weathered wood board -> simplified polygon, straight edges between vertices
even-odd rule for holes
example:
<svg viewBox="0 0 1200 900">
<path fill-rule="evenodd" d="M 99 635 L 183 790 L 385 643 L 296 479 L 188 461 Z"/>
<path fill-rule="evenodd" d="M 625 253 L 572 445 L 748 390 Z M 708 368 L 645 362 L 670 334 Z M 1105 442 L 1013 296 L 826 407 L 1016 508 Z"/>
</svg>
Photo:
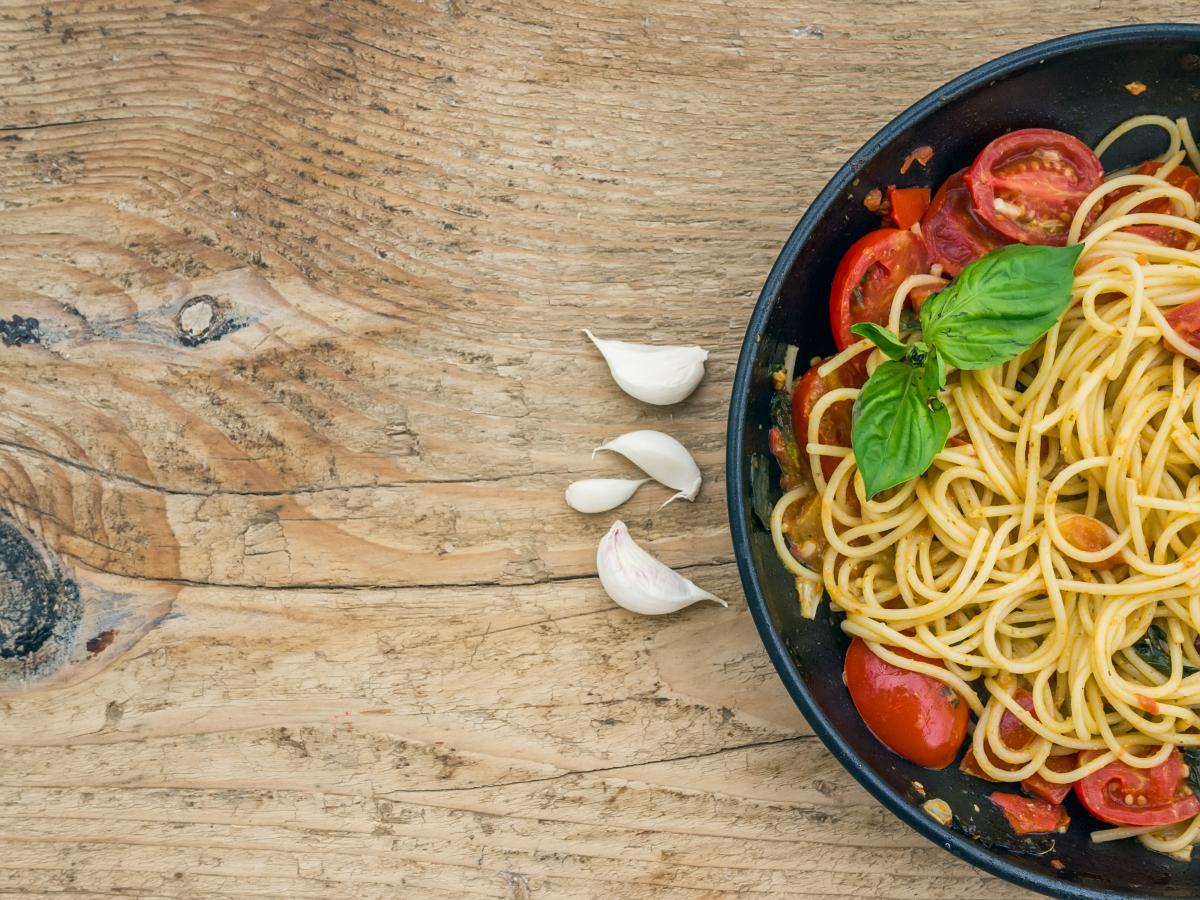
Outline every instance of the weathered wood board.
<svg viewBox="0 0 1200 900">
<path fill-rule="evenodd" d="M 725 522 L 722 446 L 731 376 L 746 319 L 774 255 L 807 202 L 848 154 L 899 110 L 952 75 L 1009 49 L 1083 27 L 1178 17 L 1182 7 L 1164 2 L 739 2 L 659 0 L 260 0 L 4 3 L 0 12 L 0 546 L 8 575 L 0 601 L 0 893 L 18 895 L 707 898 L 746 895 L 958 898 L 1022 896 L 912 835 L 857 787 L 815 740 L 777 682 L 743 604 Z M 620 513 L 647 547 L 732 603 L 646 621 L 612 606 L 594 578 L 594 546 L 612 519 L 572 514 L 560 496 L 570 478 L 630 471 L 617 458 L 591 460 L 590 448 L 631 427 L 664 427 L 691 447 L 707 478 L 698 501 L 657 508 L 668 492 L 648 486 Z M 681 407 L 653 410 L 619 393 L 578 330 L 586 326 L 608 336 L 701 344 L 713 351 L 705 384 Z"/>
</svg>

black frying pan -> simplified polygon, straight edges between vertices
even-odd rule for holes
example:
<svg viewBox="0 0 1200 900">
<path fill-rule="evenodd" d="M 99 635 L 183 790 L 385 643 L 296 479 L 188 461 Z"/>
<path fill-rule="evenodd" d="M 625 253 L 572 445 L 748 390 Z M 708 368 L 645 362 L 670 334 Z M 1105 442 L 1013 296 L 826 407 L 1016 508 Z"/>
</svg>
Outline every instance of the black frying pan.
<svg viewBox="0 0 1200 900">
<path fill-rule="evenodd" d="M 1073 821 L 1066 835 L 1025 841 L 1015 839 L 1002 817 L 986 799 L 990 786 L 950 768 L 937 773 L 913 765 L 891 753 L 870 734 L 858 716 L 840 679 L 846 640 L 827 607 L 814 623 L 801 620 L 792 579 L 776 559 L 770 536 L 754 518 L 750 500 L 751 458 L 767 457 L 769 367 L 782 361 L 786 344 L 799 344 L 801 361 L 833 351 L 826 310 L 830 283 L 839 258 L 854 240 L 878 225 L 878 217 L 862 207 L 867 190 L 892 183 L 936 185 L 970 162 L 986 143 L 1008 130 L 1037 126 L 1065 130 L 1092 145 L 1118 122 L 1137 114 L 1190 115 L 1193 127 L 1200 132 L 1200 25 L 1160 24 L 1106 29 L 1068 36 L 1011 53 L 955 79 L 899 115 L 853 155 L 815 199 L 785 245 L 766 282 L 751 319 L 736 372 L 728 429 L 728 499 L 734 545 L 748 602 L 768 652 L 791 695 L 825 745 L 878 800 L 924 836 L 987 871 L 1034 890 L 1069 898 L 1200 896 L 1200 852 L 1191 866 L 1147 851 L 1134 840 L 1093 846 L 1087 834 L 1097 826 L 1071 796 L 1067 802 Z M 1164 132 L 1141 128 L 1119 142 L 1104 158 L 1108 167 L 1135 164 L 1165 149 Z M 939 826 L 922 811 L 913 781 L 922 783 L 929 797 L 945 798 L 957 817 L 953 828 Z M 914 165 L 904 177 L 897 173 L 906 154 L 925 143 L 937 150 L 927 170 Z M 1149 89 L 1138 97 L 1125 91 L 1125 83 L 1142 81 Z"/>
</svg>

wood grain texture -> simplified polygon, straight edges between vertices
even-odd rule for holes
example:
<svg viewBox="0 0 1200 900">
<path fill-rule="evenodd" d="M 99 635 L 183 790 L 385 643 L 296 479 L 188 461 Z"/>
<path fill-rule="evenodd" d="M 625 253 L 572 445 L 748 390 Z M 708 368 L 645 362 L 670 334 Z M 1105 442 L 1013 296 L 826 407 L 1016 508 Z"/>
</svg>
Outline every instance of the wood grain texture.
<svg viewBox="0 0 1200 900">
<path fill-rule="evenodd" d="M 907 104 L 958 72 L 1021 45 L 1088 26 L 1177 18 L 1179 5 L 1147 0 L 832 3 L 716 0 L 264 0 L 5 2 L 0 14 L 0 321 L 38 319 L 38 341 L 0 346 L 0 521 L 79 587 L 79 619 L 37 666 L 0 665 L 0 892 L 20 896 L 497 897 L 714 898 L 731 896 L 1009 898 L 1024 894 L 973 870 L 909 832 L 857 787 L 815 740 L 777 682 L 743 605 L 726 529 L 722 469 L 726 402 L 744 324 L 773 257 L 808 201 L 854 148 Z M 570 478 L 629 471 L 618 459 L 589 459 L 590 448 L 631 427 L 665 427 L 691 447 L 707 478 L 698 502 L 657 508 L 668 492 L 647 486 L 620 514 L 647 547 L 732 603 L 645 621 L 612 607 L 594 577 L 594 545 L 611 520 L 571 514 L 560 495 Z M 586 325 L 605 335 L 702 344 L 712 350 L 706 382 L 679 408 L 652 410 L 621 394 L 577 331 Z"/>
</svg>

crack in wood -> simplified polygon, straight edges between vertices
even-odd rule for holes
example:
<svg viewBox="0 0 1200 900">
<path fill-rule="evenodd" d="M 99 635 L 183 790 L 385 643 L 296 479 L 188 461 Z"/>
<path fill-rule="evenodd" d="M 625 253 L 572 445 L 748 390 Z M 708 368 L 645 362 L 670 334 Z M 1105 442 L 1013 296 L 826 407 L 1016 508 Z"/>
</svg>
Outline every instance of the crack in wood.
<svg viewBox="0 0 1200 900">
<path fill-rule="evenodd" d="M 795 735 L 782 738 L 758 741 L 672 757 L 666 757 L 640 762 L 625 763 L 609 766 L 570 770 L 551 775 L 482 785 L 459 786 L 440 788 L 422 788 L 400 789 L 378 794 L 383 799 L 411 794 L 460 793 L 555 781 L 568 778 L 709 758 L 727 753 L 773 746 L 801 741 L 817 740 L 816 735 Z"/>
</svg>

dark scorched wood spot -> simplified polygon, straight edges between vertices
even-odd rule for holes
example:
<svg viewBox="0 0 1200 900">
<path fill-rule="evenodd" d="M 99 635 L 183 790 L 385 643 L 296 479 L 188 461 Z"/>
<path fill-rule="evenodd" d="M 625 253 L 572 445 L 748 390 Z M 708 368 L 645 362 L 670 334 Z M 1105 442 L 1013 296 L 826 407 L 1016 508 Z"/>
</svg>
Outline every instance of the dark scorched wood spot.
<svg viewBox="0 0 1200 900">
<path fill-rule="evenodd" d="M 14 660 L 29 657 L 38 652 L 65 621 L 79 616 L 80 599 L 77 585 L 54 570 L 35 546 L 31 537 L 9 517 L 0 515 L 0 659 Z"/>
<path fill-rule="evenodd" d="M 11 320 L 0 319 L 0 340 L 6 346 L 19 346 L 36 343 L 40 340 L 39 320 L 35 318 L 28 318 L 13 314 Z"/>
</svg>

